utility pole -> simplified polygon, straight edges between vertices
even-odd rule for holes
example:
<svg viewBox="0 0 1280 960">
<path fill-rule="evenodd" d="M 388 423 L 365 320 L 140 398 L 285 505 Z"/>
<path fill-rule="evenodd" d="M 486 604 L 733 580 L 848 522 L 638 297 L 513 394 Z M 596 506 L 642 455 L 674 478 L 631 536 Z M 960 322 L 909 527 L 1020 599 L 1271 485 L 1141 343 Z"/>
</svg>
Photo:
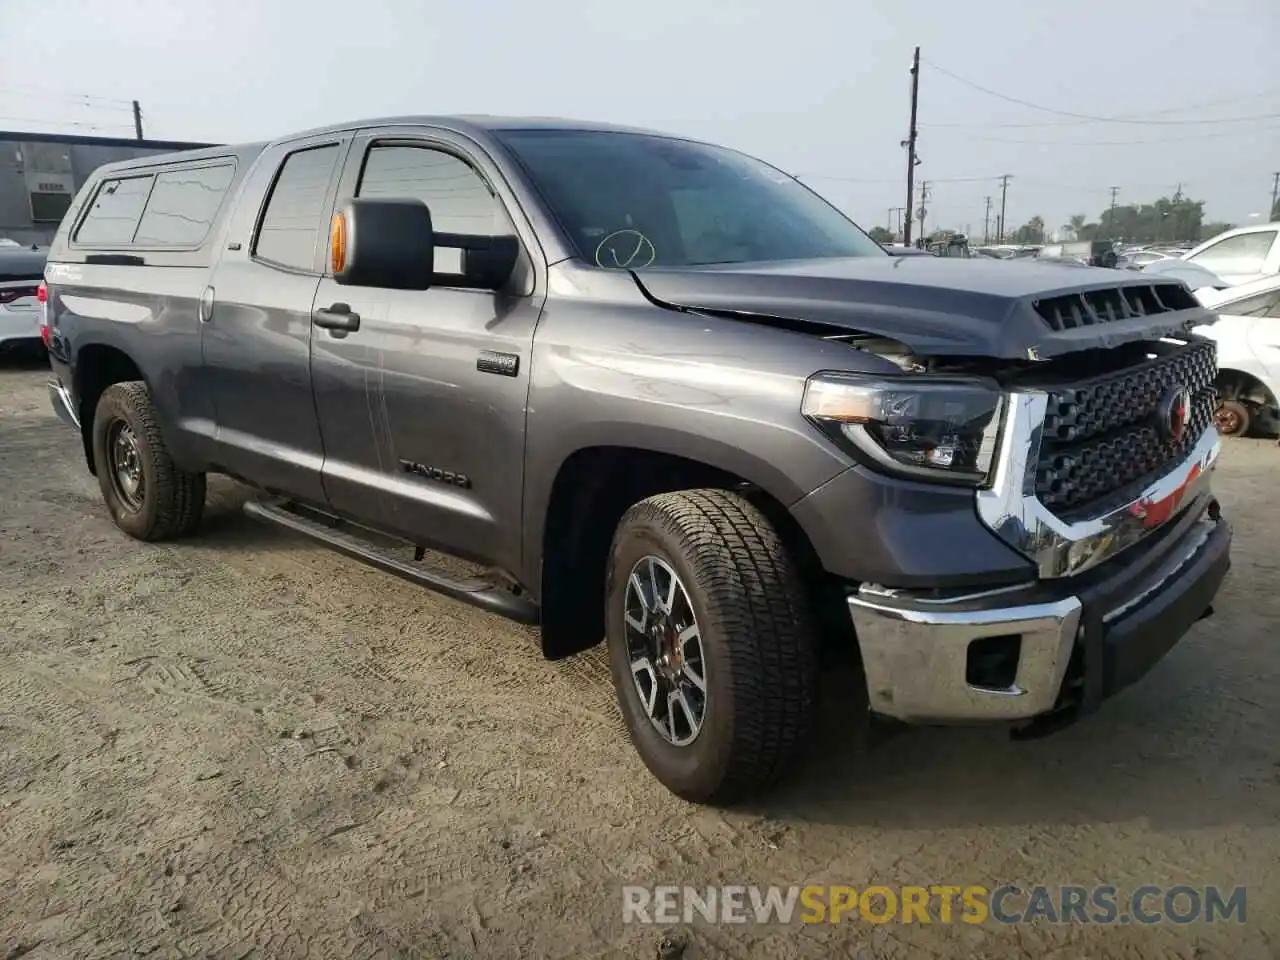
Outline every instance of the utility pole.
<svg viewBox="0 0 1280 960">
<path fill-rule="evenodd" d="M 925 224 L 927 212 L 927 201 L 929 200 L 928 185 L 928 181 L 921 181 L 920 205 L 918 211 L 918 215 L 920 226 L 920 233 L 919 240 L 923 243 L 926 237 Z"/>
<path fill-rule="evenodd" d="M 914 168 L 916 164 L 917 124 L 917 116 L 920 64 L 920 48 L 915 46 L 911 69 L 911 84 L 910 117 L 908 137 L 905 143 L 907 150 L 906 213 L 904 217 L 903 243 L 909 246 L 911 242 L 911 216 L 914 194 Z"/>
<path fill-rule="evenodd" d="M 992 199 L 989 195 L 985 199 L 985 208 L 983 226 L 983 243 L 990 243 L 990 232 L 989 228 Z"/>
<path fill-rule="evenodd" d="M 1001 185 L 1001 202 L 999 219 L 998 224 L 998 243 L 1004 244 L 1007 191 L 1008 182 L 1012 175 L 1005 174 L 1000 177 Z"/>
<path fill-rule="evenodd" d="M 1116 186 L 1109 187 L 1111 196 L 1109 217 L 1107 234 L 1108 238 L 1114 236 L 1115 228 L 1115 214 L 1118 192 L 1120 188 Z"/>
<path fill-rule="evenodd" d="M 1273 220 L 1277 218 L 1276 210 L 1277 200 L 1280 195 L 1280 171 L 1273 174 L 1273 187 L 1271 197 L 1271 206 L 1268 212 L 1268 219 Z"/>
<path fill-rule="evenodd" d="M 133 99 L 132 104 L 132 108 L 136 137 L 136 139 L 140 141 L 144 139 L 142 123 L 142 115 L 139 101 Z"/>
</svg>

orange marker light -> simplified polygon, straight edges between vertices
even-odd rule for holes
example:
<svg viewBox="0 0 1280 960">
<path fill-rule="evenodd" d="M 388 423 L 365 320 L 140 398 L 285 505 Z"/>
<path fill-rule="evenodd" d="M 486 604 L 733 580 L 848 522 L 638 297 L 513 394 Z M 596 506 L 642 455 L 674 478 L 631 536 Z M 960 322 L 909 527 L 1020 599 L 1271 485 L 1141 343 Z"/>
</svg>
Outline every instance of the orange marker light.
<svg viewBox="0 0 1280 960">
<path fill-rule="evenodd" d="M 330 242 L 331 266 L 333 274 L 340 273 L 345 266 L 347 247 L 347 233 L 345 219 L 341 214 L 335 214 L 332 220 Z"/>
</svg>

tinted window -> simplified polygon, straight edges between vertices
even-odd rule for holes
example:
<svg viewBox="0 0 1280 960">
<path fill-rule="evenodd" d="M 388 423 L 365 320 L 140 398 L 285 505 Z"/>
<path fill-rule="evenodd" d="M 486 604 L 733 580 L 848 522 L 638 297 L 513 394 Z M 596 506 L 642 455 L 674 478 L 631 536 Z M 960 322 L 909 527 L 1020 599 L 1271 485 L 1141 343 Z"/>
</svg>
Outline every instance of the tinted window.
<svg viewBox="0 0 1280 960">
<path fill-rule="evenodd" d="M 74 241 L 87 245 L 127 245 L 131 243 L 154 179 L 151 175 L 133 178 L 104 180 L 77 231 Z"/>
<path fill-rule="evenodd" d="M 501 134 L 585 259 L 601 267 L 619 268 L 863 256 L 888 255 L 845 216 L 793 178 L 755 159 L 723 148 L 658 136 L 584 130 L 515 130 Z"/>
<path fill-rule="evenodd" d="M 282 265 L 305 270 L 313 270 L 317 242 L 321 232 L 325 197 L 338 155 L 338 146 L 331 145 L 295 152 L 287 157 L 269 197 L 254 249 L 254 255 Z"/>
<path fill-rule="evenodd" d="M 1261 273 L 1264 262 L 1276 238 L 1276 231 L 1260 231 L 1227 238 L 1210 246 L 1189 260 L 1220 275 Z"/>
<path fill-rule="evenodd" d="M 372 147 L 367 156 L 358 191 L 358 196 L 370 198 L 415 198 L 424 201 L 431 211 L 433 229 L 440 232 L 490 236 L 508 235 L 513 232 L 500 201 L 491 194 L 485 182 L 470 165 L 453 155 L 430 148 L 386 145 Z"/>
<path fill-rule="evenodd" d="M 173 170 L 158 174 L 134 239 L 135 246 L 197 246 L 205 239 L 232 179 L 234 166 L 228 164 L 211 167 Z"/>
</svg>

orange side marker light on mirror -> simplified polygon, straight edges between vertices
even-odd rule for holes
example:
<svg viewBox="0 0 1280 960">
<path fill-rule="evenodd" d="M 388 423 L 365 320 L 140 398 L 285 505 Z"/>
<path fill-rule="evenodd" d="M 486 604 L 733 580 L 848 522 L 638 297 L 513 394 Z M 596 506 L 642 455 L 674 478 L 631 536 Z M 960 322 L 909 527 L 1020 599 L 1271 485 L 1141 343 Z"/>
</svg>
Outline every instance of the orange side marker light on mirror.
<svg viewBox="0 0 1280 960">
<path fill-rule="evenodd" d="M 347 250 L 347 228 L 343 214 L 334 214 L 331 225 L 330 245 L 331 269 L 334 274 L 341 273 L 345 266 Z"/>
</svg>

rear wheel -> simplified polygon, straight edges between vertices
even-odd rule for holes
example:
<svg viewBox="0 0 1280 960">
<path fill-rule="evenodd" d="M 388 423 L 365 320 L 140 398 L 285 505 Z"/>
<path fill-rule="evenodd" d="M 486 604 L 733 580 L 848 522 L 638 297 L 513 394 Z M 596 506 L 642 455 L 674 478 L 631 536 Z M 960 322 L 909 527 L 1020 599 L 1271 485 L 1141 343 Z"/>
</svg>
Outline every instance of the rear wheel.
<svg viewBox="0 0 1280 960">
<path fill-rule="evenodd" d="M 606 597 L 608 649 L 617 697 L 633 743 L 646 766 L 669 789 L 686 800 L 703 803 L 728 803 L 756 792 L 776 780 L 801 754 L 813 718 L 816 683 L 815 640 L 809 605 L 792 559 L 768 519 L 742 497 L 720 490 L 698 490 L 654 496 L 635 505 L 623 517 L 613 541 Z"/>
<path fill-rule="evenodd" d="M 97 403 L 91 432 L 95 469 L 105 501 L 116 525 L 129 535 L 144 541 L 167 540 L 192 532 L 199 523 L 205 499 L 205 475 L 185 472 L 176 467 L 165 443 L 146 386 L 139 382 L 124 382 L 107 387 Z"/>
<path fill-rule="evenodd" d="M 1243 436 L 1248 432 L 1251 422 L 1251 413 L 1247 405 L 1236 399 L 1220 399 L 1214 414 L 1214 421 L 1220 435 L 1227 437 L 1238 437 Z"/>
</svg>

